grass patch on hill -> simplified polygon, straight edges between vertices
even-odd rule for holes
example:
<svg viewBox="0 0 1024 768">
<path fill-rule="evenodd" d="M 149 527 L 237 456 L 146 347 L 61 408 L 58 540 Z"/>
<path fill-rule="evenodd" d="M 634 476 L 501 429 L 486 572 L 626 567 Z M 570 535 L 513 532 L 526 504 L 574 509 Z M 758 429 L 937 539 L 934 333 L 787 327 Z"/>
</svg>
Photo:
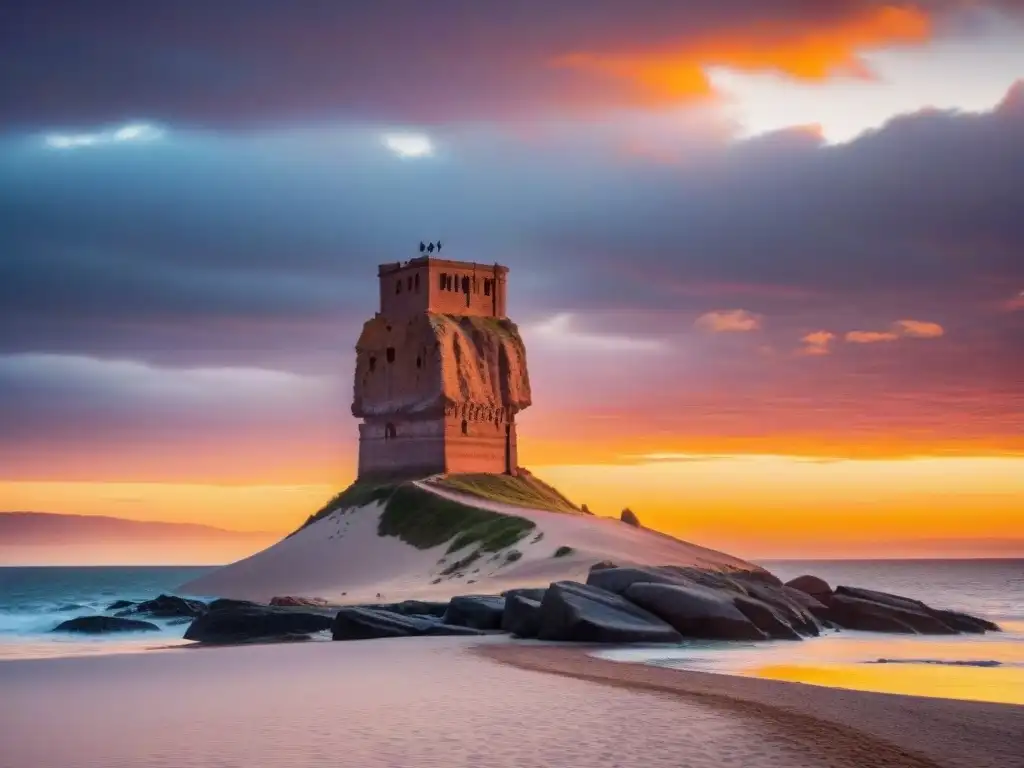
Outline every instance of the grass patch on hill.
<svg viewBox="0 0 1024 768">
<path fill-rule="evenodd" d="M 382 536 L 394 536 L 419 549 L 429 549 L 449 542 L 448 553 L 476 544 L 481 552 L 495 552 L 514 544 L 527 535 L 536 525 L 527 519 L 480 509 L 439 497 L 408 482 L 393 488 L 378 523 L 378 534 Z"/>
<path fill-rule="evenodd" d="M 313 514 L 297 529 L 288 536 L 294 535 L 310 525 L 340 509 L 360 507 L 375 502 L 384 501 L 391 497 L 397 486 L 397 480 L 379 479 L 358 480 L 348 487 L 331 498 L 326 504 Z"/>
<path fill-rule="evenodd" d="M 439 486 L 483 499 L 522 507 L 569 513 L 581 514 L 580 509 L 554 488 L 521 468 L 517 476 L 490 474 L 461 474 L 449 475 L 434 481 Z"/>
</svg>

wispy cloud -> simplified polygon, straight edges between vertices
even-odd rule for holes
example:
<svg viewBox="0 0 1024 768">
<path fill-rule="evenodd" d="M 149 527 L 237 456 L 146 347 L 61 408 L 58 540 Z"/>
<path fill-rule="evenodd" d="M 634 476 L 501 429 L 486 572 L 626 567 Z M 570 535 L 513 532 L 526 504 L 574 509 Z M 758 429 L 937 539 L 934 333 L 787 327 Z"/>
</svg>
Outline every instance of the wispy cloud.
<svg viewBox="0 0 1024 768">
<path fill-rule="evenodd" d="M 892 332 L 864 331 L 851 331 L 845 334 L 845 341 L 850 343 L 865 344 L 894 341 L 899 339 L 899 334 Z"/>
<path fill-rule="evenodd" d="M 702 330 L 710 332 L 748 332 L 760 330 L 763 324 L 763 316 L 741 309 L 711 311 L 700 316 L 695 322 L 695 326 Z"/>
<path fill-rule="evenodd" d="M 804 336 L 801 340 L 804 346 L 798 350 L 798 354 L 806 356 L 820 356 L 829 355 L 831 342 L 836 338 L 836 334 L 823 330 L 810 333 Z"/>
<path fill-rule="evenodd" d="M 665 346 L 662 340 L 617 334 L 604 334 L 584 331 L 576 326 L 576 317 L 570 313 L 559 313 L 542 322 L 534 324 L 525 329 L 527 335 L 542 342 L 561 348 L 594 351 L 637 351 L 646 352 L 663 350 Z"/>
<path fill-rule="evenodd" d="M 945 332 L 944 328 L 938 323 L 915 320 L 899 320 L 894 325 L 894 330 L 902 336 L 914 338 L 937 338 L 943 336 Z"/>
</svg>

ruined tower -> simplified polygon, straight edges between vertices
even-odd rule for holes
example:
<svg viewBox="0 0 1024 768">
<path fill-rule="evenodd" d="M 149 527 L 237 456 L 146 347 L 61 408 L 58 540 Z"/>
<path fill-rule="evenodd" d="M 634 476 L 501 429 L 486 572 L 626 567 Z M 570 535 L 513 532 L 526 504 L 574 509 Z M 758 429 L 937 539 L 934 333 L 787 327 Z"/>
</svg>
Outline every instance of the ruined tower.
<svg viewBox="0 0 1024 768">
<path fill-rule="evenodd" d="M 515 473 L 517 464 L 516 413 L 532 404 L 525 349 L 516 327 L 506 316 L 507 267 L 446 260 L 427 256 L 400 263 L 379 266 L 380 310 L 365 324 L 358 341 L 352 412 L 359 420 L 359 475 L 459 473 Z"/>
</svg>

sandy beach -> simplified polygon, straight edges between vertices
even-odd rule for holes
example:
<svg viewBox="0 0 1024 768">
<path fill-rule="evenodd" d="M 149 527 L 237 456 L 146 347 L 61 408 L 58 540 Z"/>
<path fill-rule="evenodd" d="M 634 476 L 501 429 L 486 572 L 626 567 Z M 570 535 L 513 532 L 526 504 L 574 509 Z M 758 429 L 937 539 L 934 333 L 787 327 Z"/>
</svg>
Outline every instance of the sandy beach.
<svg viewBox="0 0 1024 768">
<path fill-rule="evenodd" d="M 517 766 L 635 766 L 837 768 L 849 766 L 1015 768 L 1024 764 L 1021 746 L 1012 739 L 1024 730 L 1024 708 L 867 694 L 767 681 L 661 669 L 594 659 L 581 650 L 511 642 L 504 638 L 424 638 L 355 642 L 154 651 L 146 654 L 0 662 L 0 768 L 144 768 L 360 766 Z"/>
</svg>

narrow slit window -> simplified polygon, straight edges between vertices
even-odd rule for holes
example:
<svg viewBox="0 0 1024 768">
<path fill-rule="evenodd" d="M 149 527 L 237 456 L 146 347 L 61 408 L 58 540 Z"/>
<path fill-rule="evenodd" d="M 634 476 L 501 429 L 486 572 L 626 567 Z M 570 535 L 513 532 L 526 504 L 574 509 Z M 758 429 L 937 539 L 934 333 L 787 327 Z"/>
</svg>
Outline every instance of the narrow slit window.
<svg viewBox="0 0 1024 768">
<path fill-rule="evenodd" d="M 484 279 L 484 296 L 491 296 L 491 279 Z"/>
<path fill-rule="evenodd" d="M 439 280 L 439 290 L 446 290 L 447 279 L 447 275 L 441 272 Z"/>
<path fill-rule="evenodd" d="M 393 363 L 395 359 L 395 347 L 388 347 L 386 351 L 386 358 L 388 363 Z"/>
</svg>

